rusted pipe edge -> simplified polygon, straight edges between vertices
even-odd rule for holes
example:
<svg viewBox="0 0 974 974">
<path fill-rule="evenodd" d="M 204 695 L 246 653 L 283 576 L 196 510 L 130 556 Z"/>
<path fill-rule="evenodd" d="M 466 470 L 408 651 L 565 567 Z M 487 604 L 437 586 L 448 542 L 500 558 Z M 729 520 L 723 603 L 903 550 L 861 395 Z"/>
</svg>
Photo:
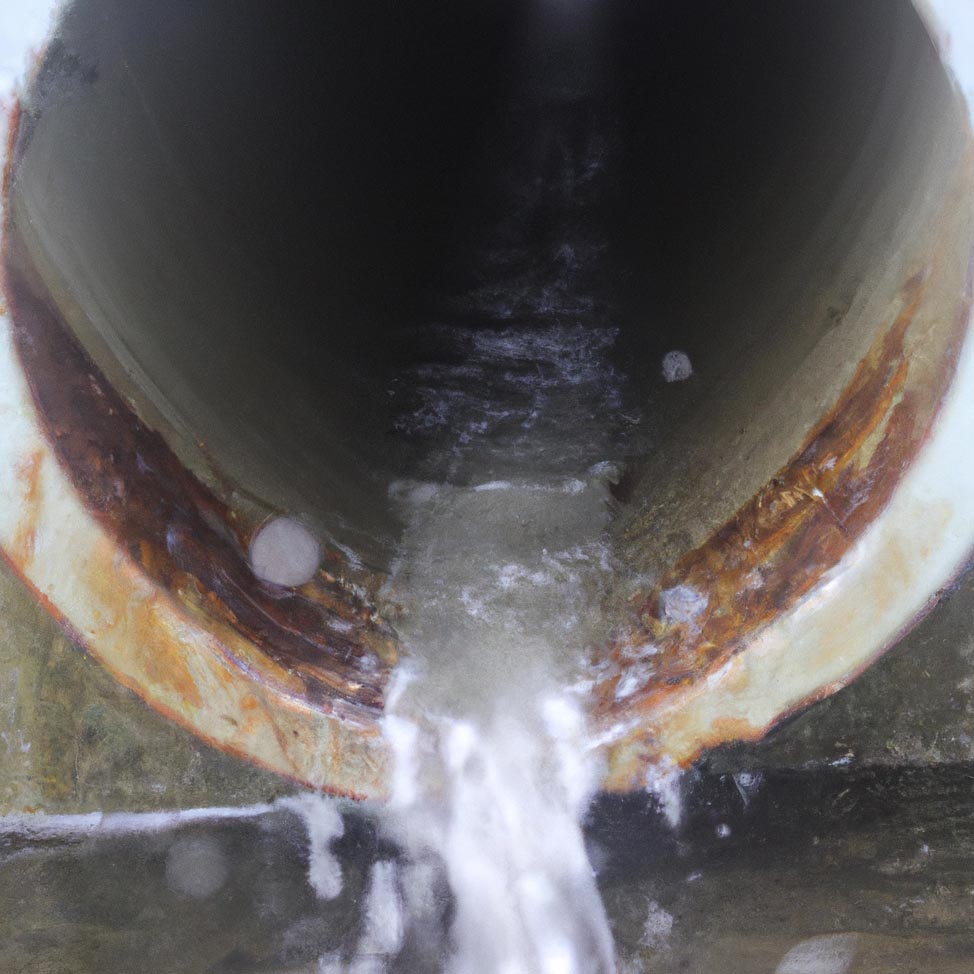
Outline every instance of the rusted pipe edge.
<svg viewBox="0 0 974 974">
<path fill-rule="evenodd" d="M 606 647 L 605 659 L 629 653 L 647 639 L 663 643 L 659 675 L 617 700 L 620 673 L 609 674 L 596 689 L 596 714 L 609 739 L 607 788 L 641 788 L 661 758 L 685 764 L 714 743 L 761 736 L 786 714 L 847 684 L 919 617 L 968 556 L 974 542 L 974 345 L 971 333 L 969 290 L 939 336 L 930 370 L 912 369 L 908 352 L 918 312 L 940 269 L 935 254 L 907 278 L 876 344 L 836 406 L 783 471 L 704 545 L 681 561 L 636 607 L 634 624 Z M 49 308 L 43 303 L 0 310 L 0 550 L 50 612 L 120 680 L 158 710 L 215 745 L 309 785 L 357 797 L 382 798 L 387 789 L 389 754 L 379 728 L 383 685 L 395 658 L 395 641 L 368 605 L 337 577 L 325 577 L 283 613 L 274 593 L 253 592 L 245 601 L 268 619 L 267 628 L 239 615 L 218 587 L 219 567 L 200 585 L 201 538 L 230 550 L 230 589 L 240 588 L 239 561 L 247 534 L 200 484 L 188 487 L 195 514 L 174 547 L 192 564 L 174 556 L 172 544 L 142 546 L 119 530 L 102 480 L 83 479 L 65 460 L 67 448 L 28 373 L 31 327 L 57 328 L 57 321 L 38 321 Z M 740 568 L 759 568 L 740 553 L 756 532 L 775 542 L 770 565 L 777 574 L 754 603 L 740 604 Z M 356 631 L 338 654 L 351 668 L 321 666 L 302 646 L 329 649 L 302 621 L 334 611 Z M 715 584 L 707 596 L 707 617 L 667 629 L 659 598 L 668 588 Z M 92 369 L 84 372 L 88 404 L 105 398 L 118 414 L 111 390 Z M 847 508 L 859 475 L 871 477 L 872 504 Z M 5 200 L 18 115 L 12 109 L 4 185 Z M 24 300 L 39 295 L 27 286 Z"/>
<path fill-rule="evenodd" d="M 705 750 L 725 742 L 758 739 L 787 716 L 847 685 L 922 617 L 969 558 L 974 545 L 974 350 L 971 326 L 972 269 L 974 262 L 972 151 L 969 146 L 943 197 L 929 251 L 922 254 L 892 303 L 873 346 L 842 394 L 789 463 L 723 526 L 631 602 L 631 618 L 597 656 L 596 714 L 608 747 L 608 790 L 643 788 L 658 772 L 659 762 L 688 766 Z"/>
<path fill-rule="evenodd" d="M 334 560 L 297 593 L 262 584 L 246 568 L 246 534 L 257 525 L 235 525 L 232 512 L 180 466 L 159 436 L 145 428 L 86 358 L 56 315 L 5 220 L 2 239 L 6 301 L 0 308 L 0 541 L 3 556 L 68 632 L 124 684 L 161 712 L 213 744 L 308 785 L 361 799 L 384 795 L 388 755 L 378 725 L 386 679 L 396 656 L 395 639 Z M 21 110 L 16 102 L 9 111 L 3 186 L 6 201 Z"/>
</svg>

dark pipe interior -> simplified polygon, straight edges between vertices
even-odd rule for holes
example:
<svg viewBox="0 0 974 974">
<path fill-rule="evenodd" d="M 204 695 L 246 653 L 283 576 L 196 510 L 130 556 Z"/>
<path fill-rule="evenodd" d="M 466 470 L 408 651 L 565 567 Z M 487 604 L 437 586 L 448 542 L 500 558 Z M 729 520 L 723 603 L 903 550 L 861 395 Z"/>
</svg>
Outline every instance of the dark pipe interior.
<svg viewBox="0 0 974 974">
<path fill-rule="evenodd" d="M 595 419 L 610 429 L 633 404 L 647 416 L 640 449 L 667 438 L 702 386 L 667 390 L 658 379 L 661 354 L 685 348 L 702 379 L 748 373 L 738 399 L 782 381 L 835 321 L 826 317 L 795 328 L 773 311 L 793 300 L 798 255 L 821 230 L 822 213 L 866 159 L 870 180 L 860 195 L 909 192 L 920 166 L 906 133 L 917 74 L 940 69 L 911 4 L 897 0 L 708 0 L 661 4 L 630 0 L 438 0 L 263 3 L 208 0 L 75 0 L 30 94 L 18 158 L 13 214 L 83 342 L 150 421 L 166 430 L 205 477 L 218 470 L 263 503 L 300 512 L 381 564 L 398 527 L 387 498 L 389 481 L 410 476 L 490 479 L 504 470 L 424 467 L 431 438 L 396 424 L 414 394 L 402 377 L 457 354 L 427 326 L 472 329 L 583 327 L 620 329 L 611 354 L 629 378 L 624 397 Z M 632 444 L 611 433 L 605 452 L 626 455 Z M 761 343 L 776 348 L 771 358 L 754 355 Z M 851 231 L 840 217 L 834 237 Z"/>
</svg>

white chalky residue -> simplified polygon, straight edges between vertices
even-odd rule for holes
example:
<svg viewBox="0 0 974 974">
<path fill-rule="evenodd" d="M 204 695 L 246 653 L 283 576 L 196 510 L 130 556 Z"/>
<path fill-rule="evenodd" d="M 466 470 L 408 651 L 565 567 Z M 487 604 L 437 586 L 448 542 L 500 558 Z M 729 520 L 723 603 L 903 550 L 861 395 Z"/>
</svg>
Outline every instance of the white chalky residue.
<svg viewBox="0 0 974 974">
<path fill-rule="evenodd" d="M 340 863 L 331 850 L 332 842 L 344 834 L 344 823 L 336 801 L 323 795 L 307 793 L 282 799 L 281 805 L 294 811 L 302 817 L 306 825 L 309 847 L 308 881 L 319 898 L 327 900 L 336 898 L 342 891 L 342 875 Z"/>
<path fill-rule="evenodd" d="M 788 951 L 775 970 L 775 974 L 846 974 L 852 966 L 858 946 L 858 937 L 854 934 L 840 934 L 815 937 L 801 942 Z"/>
<path fill-rule="evenodd" d="M 295 587 L 305 584 L 313 578 L 320 564 L 322 555 L 319 542 L 305 526 L 291 517 L 277 517 L 262 525 L 251 542 L 249 555 L 251 567 L 255 575 L 263 581 L 286 587 Z"/>
<path fill-rule="evenodd" d="M 537 586 L 544 586 L 552 583 L 552 578 L 549 572 L 533 570 L 525 566 L 516 564 L 507 564 L 496 570 L 498 583 L 502 591 L 509 591 L 516 586 L 522 584 L 529 584 Z"/>
<path fill-rule="evenodd" d="M 742 801 L 745 808 L 749 805 L 752 795 L 760 786 L 763 780 L 763 775 L 759 772 L 752 772 L 744 771 L 733 775 L 733 779 Z"/>
<path fill-rule="evenodd" d="M 480 484 L 474 487 L 473 490 L 479 492 L 487 491 L 508 490 L 512 489 L 513 485 L 508 481 L 497 481 L 496 480 Z"/>
<path fill-rule="evenodd" d="M 177 893 L 194 898 L 206 898 L 218 891 L 225 883 L 228 877 L 228 862 L 221 845 L 216 839 L 209 837 L 186 837 L 175 840 L 167 853 L 165 868 L 166 881 L 170 888 Z"/>
<path fill-rule="evenodd" d="M 127 835 L 177 830 L 193 824 L 223 820 L 258 818 L 272 811 L 275 806 L 268 803 L 248 806 L 188 808 L 174 811 L 140 812 L 97 812 L 73 814 L 54 814 L 34 813 L 0 816 L 0 835 L 13 834 L 21 835 L 37 840 L 53 838 L 60 839 L 74 839 L 105 835 Z"/>
<path fill-rule="evenodd" d="M 674 350 L 665 354 L 662 361 L 662 373 L 665 381 L 669 383 L 683 381 L 689 378 L 693 373 L 691 362 L 688 355 L 684 351 Z"/>
<path fill-rule="evenodd" d="M 623 647 L 620 653 L 623 658 L 630 661 L 645 661 L 660 654 L 661 650 L 659 646 L 649 642 L 640 644 L 628 645 Z"/>
<path fill-rule="evenodd" d="M 647 905 L 647 914 L 640 939 L 640 944 L 648 949 L 659 950 L 665 948 L 668 944 L 674 925 L 674 917 L 654 900 L 650 900 Z"/>
<path fill-rule="evenodd" d="M 682 817 L 683 805 L 681 786 L 683 771 L 677 764 L 666 756 L 647 766 L 645 784 L 646 791 L 656 799 L 660 808 L 671 827 L 676 828 L 679 824 Z"/>
<path fill-rule="evenodd" d="M 691 586 L 682 584 L 662 591 L 660 598 L 663 615 L 666 622 L 692 624 L 708 604 L 708 597 Z"/>
<path fill-rule="evenodd" d="M 619 464 L 611 461 L 600 461 L 589 468 L 587 472 L 590 476 L 603 478 L 611 482 L 617 482 L 621 475 L 621 469 Z"/>
<path fill-rule="evenodd" d="M 628 664 L 623 672 L 616 689 L 615 698 L 620 699 L 630 696 L 638 690 L 651 684 L 657 672 L 657 668 L 654 662 L 646 660 Z"/>
</svg>

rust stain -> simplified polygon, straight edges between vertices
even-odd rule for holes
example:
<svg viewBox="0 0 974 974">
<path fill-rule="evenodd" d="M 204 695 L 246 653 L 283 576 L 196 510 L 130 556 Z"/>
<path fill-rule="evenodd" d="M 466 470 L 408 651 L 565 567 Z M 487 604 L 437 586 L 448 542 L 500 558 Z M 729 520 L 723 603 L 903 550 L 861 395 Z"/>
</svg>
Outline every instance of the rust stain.
<svg viewBox="0 0 974 974">
<path fill-rule="evenodd" d="M 41 507 L 41 473 L 43 457 L 43 449 L 36 449 L 27 457 L 21 459 L 16 466 L 15 473 L 24 486 L 23 495 L 24 513 L 18 525 L 13 544 L 17 559 L 24 566 L 28 565 L 33 559 L 36 544 L 37 528 L 37 520 Z"/>
<path fill-rule="evenodd" d="M 723 717 L 715 719 L 711 726 L 714 741 L 740 740 L 745 741 L 754 740 L 760 737 L 762 732 L 750 722 L 743 718 Z"/>
<path fill-rule="evenodd" d="M 8 123 L 5 144 L 5 160 L 0 187 L 4 200 L 9 199 L 9 192 L 12 184 L 15 152 L 16 145 L 19 134 L 23 111 L 22 104 L 20 98 L 15 96 L 8 113 Z M 10 224 L 11 218 L 8 211 L 6 223 Z"/>
<path fill-rule="evenodd" d="M 321 767 L 305 759 L 314 750 L 309 740 L 316 740 L 315 720 L 302 714 L 293 717 L 291 712 L 270 702 L 262 703 L 250 694 L 243 695 L 247 712 L 261 715 L 249 733 L 230 738 L 206 732 L 194 723 L 188 711 L 160 698 L 151 686 L 119 668 L 117 661 L 104 657 L 99 650 L 99 642 L 78 630 L 53 602 L 34 584 L 8 550 L 0 548 L 0 557 L 23 582 L 38 605 L 56 620 L 68 639 L 106 666 L 118 683 L 142 699 L 166 718 L 186 728 L 206 743 L 302 785 L 323 789 L 336 796 L 357 801 L 373 797 L 382 791 L 382 769 L 375 765 L 368 752 L 352 754 L 349 748 L 351 741 L 334 732 L 329 733 L 335 763 L 329 767 L 341 775 L 341 784 L 321 780 Z M 144 628 L 146 654 L 156 652 L 161 659 L 182 652 L 164 627 Z M 272 733 L 282 748 L 289 740 L 283 726 L 290 727 L 293 743 L 277 760 L 270 759 L 252 746 L 263 736 L 269 725 L 273 725 Z M 373 724 L 360 724 L 356 729 L 356 742 L 375 738 L 378 734 Z M 356 766 L 374 772 L 364 777 L 342 774 L 348 760 L 358 761 Z M 107 582 L 112 580 L 110 573 L 104 572 L 98 577 Z M 359 787 L 348 787 L 353 780 Z"/>
<path fill-rule="evenodd" d="M 905 282 L 891 312 L 892 322 L 874 343 L 833 409 L 819 422 L 795 456 L 776 476 L 701 546 L 685 555 L 651 590 L 633 601 L 631 621 L 601 655 L 613 661 L 615 674 L 598 687 L 597 714 L 608 718 L 650 710 L 679 688 L 688 687 L 732 658 L 755 632 L 801 600 L 841 558 L 889 500 L 901 476 L 925 440 L 956 358 L 951 351 L 961 341 L 970 305 L 968 295 L 933 388 L 919 391 L 908 383 L 911 362 L 906 338 L 923 302 L 930 274 L 924 270 Z M 634 648 L 649 643 L 658 649 L 641 687 L 620 701 L 614 696 L 623 674 L 631 669 Z M 720 728 L 734 739 L 754 735 L 744 722 L 741 726 Z M 690 599 L 690 604 L 673 612 L 672 598 Z"/>
<path fill-rule="evenodd" d="M 204 705 L 204 697 L 186 660 L 183 647 L 178 639 L 172 637 L 165 622 L 166 614 L 159 611 L 159 594 L 154 592 L 145 597 L 133 594 L 131 585 L 121 584 L 118 572 L 110 574 L 97 569 L 89 574 L 86 583 L 97 603 L 108 610 L 108 616 L 101 612 L 100 623 L 116 642 L 124 645 L 132 659 L 145 675 L 150 687 L 178 697 L 184 706 L 199 708 Z M 111 542 L 107 540 L 98 545 L 93 553 L 93 565 L 100 566 L 112 563 L 114 552 Z"/>
<path fill-rule="evenodd" d="M 164 688 L 179 697 L 182 706 L 188 705 L 197 709 L 204 707 L 204 698 L 197 684 L 193 673 L 187 664 L 183 647 L 177 643 L 169 643 L 171 651 L 167 653 L 159 653 L 160 640 L 151 645 L 146 638 L 146 631 L 159 626 L 159 621 L 155 601 L 141 604 L 134 613 L 130 615 L 129 624 L 132 628 L 130 636 L 132 646 L 139 655 L 141 667 L 154 686 Z"/>
<path fill-rule="evenodd" d="M 28 377 L 33 398 L 60 466 L 68 473 L 91 513 L 158 585 L 172 593 L 184 593 L 197 608 L 203 603 L 213 619 L 259 647 L 268 660 L 267 673 L 277 669 L 288 674 L 286 692 L 295 693 L 294 681 L 300 681 L 303 700 L 327 711 L 330 701 L 339 701 L 364 715 L 380 713 L 387 674 L 398 656 L 395 634 L 344 578 L 346 565 L 338 552 L 329 552 L 329 569 L 297 592 L 261 583 L 250 570 L 246 553 L 247 528 L 238 525 L 232 511 L 184 468 L 159 434 L 145 426 L 99 372 L 68 331 L 12 227 L 4 238 L 3 270 L 18 352 Z"/>
</svg>

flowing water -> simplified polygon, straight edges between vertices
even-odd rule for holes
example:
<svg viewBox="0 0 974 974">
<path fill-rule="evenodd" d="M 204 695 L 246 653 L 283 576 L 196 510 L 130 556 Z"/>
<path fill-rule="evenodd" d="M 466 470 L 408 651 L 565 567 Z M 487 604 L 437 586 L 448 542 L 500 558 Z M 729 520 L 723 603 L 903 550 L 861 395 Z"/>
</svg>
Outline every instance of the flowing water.
<svg viewBox="0 0 974 974">
<path fill-rule="evenodd" d="M 500 213 L 461 255 L 465 285 L 442 297 L 436 319 L 411 335 L 422 354 L 394 379 L 389 392 L 403 405 L 395 429 L 418 444 L 422 458 L 414 478 L 394 485 L 407 530 L 385 595 L 409 658 L 388 703 L 385 731 L 396 758 L 391 803 L 381 814 L 380 828 L 402 851 L 401 860 L 377 863 L 370 879 L 365 925 L 354 959 L 323 959 L 322 970 L 445 970 L 453 974 L 608 974 L 616 969 L 612 940 L 580 825 L 599 780 L 598 760 L 581 705 L 585 655 L 597 631 L 598 609 L 614 566 L 605 540 L 610 514 L 609 484 L 641 421 L 628 407 L 625 377 L 614 360 L 616 336 L 600 208 L 613 166 L 613 131 L 590 75 L 548 50 L 544 70 L 529 79 L 509 108 L 512 155 L 498 162 L 492 194 Z"/>
</svg>

